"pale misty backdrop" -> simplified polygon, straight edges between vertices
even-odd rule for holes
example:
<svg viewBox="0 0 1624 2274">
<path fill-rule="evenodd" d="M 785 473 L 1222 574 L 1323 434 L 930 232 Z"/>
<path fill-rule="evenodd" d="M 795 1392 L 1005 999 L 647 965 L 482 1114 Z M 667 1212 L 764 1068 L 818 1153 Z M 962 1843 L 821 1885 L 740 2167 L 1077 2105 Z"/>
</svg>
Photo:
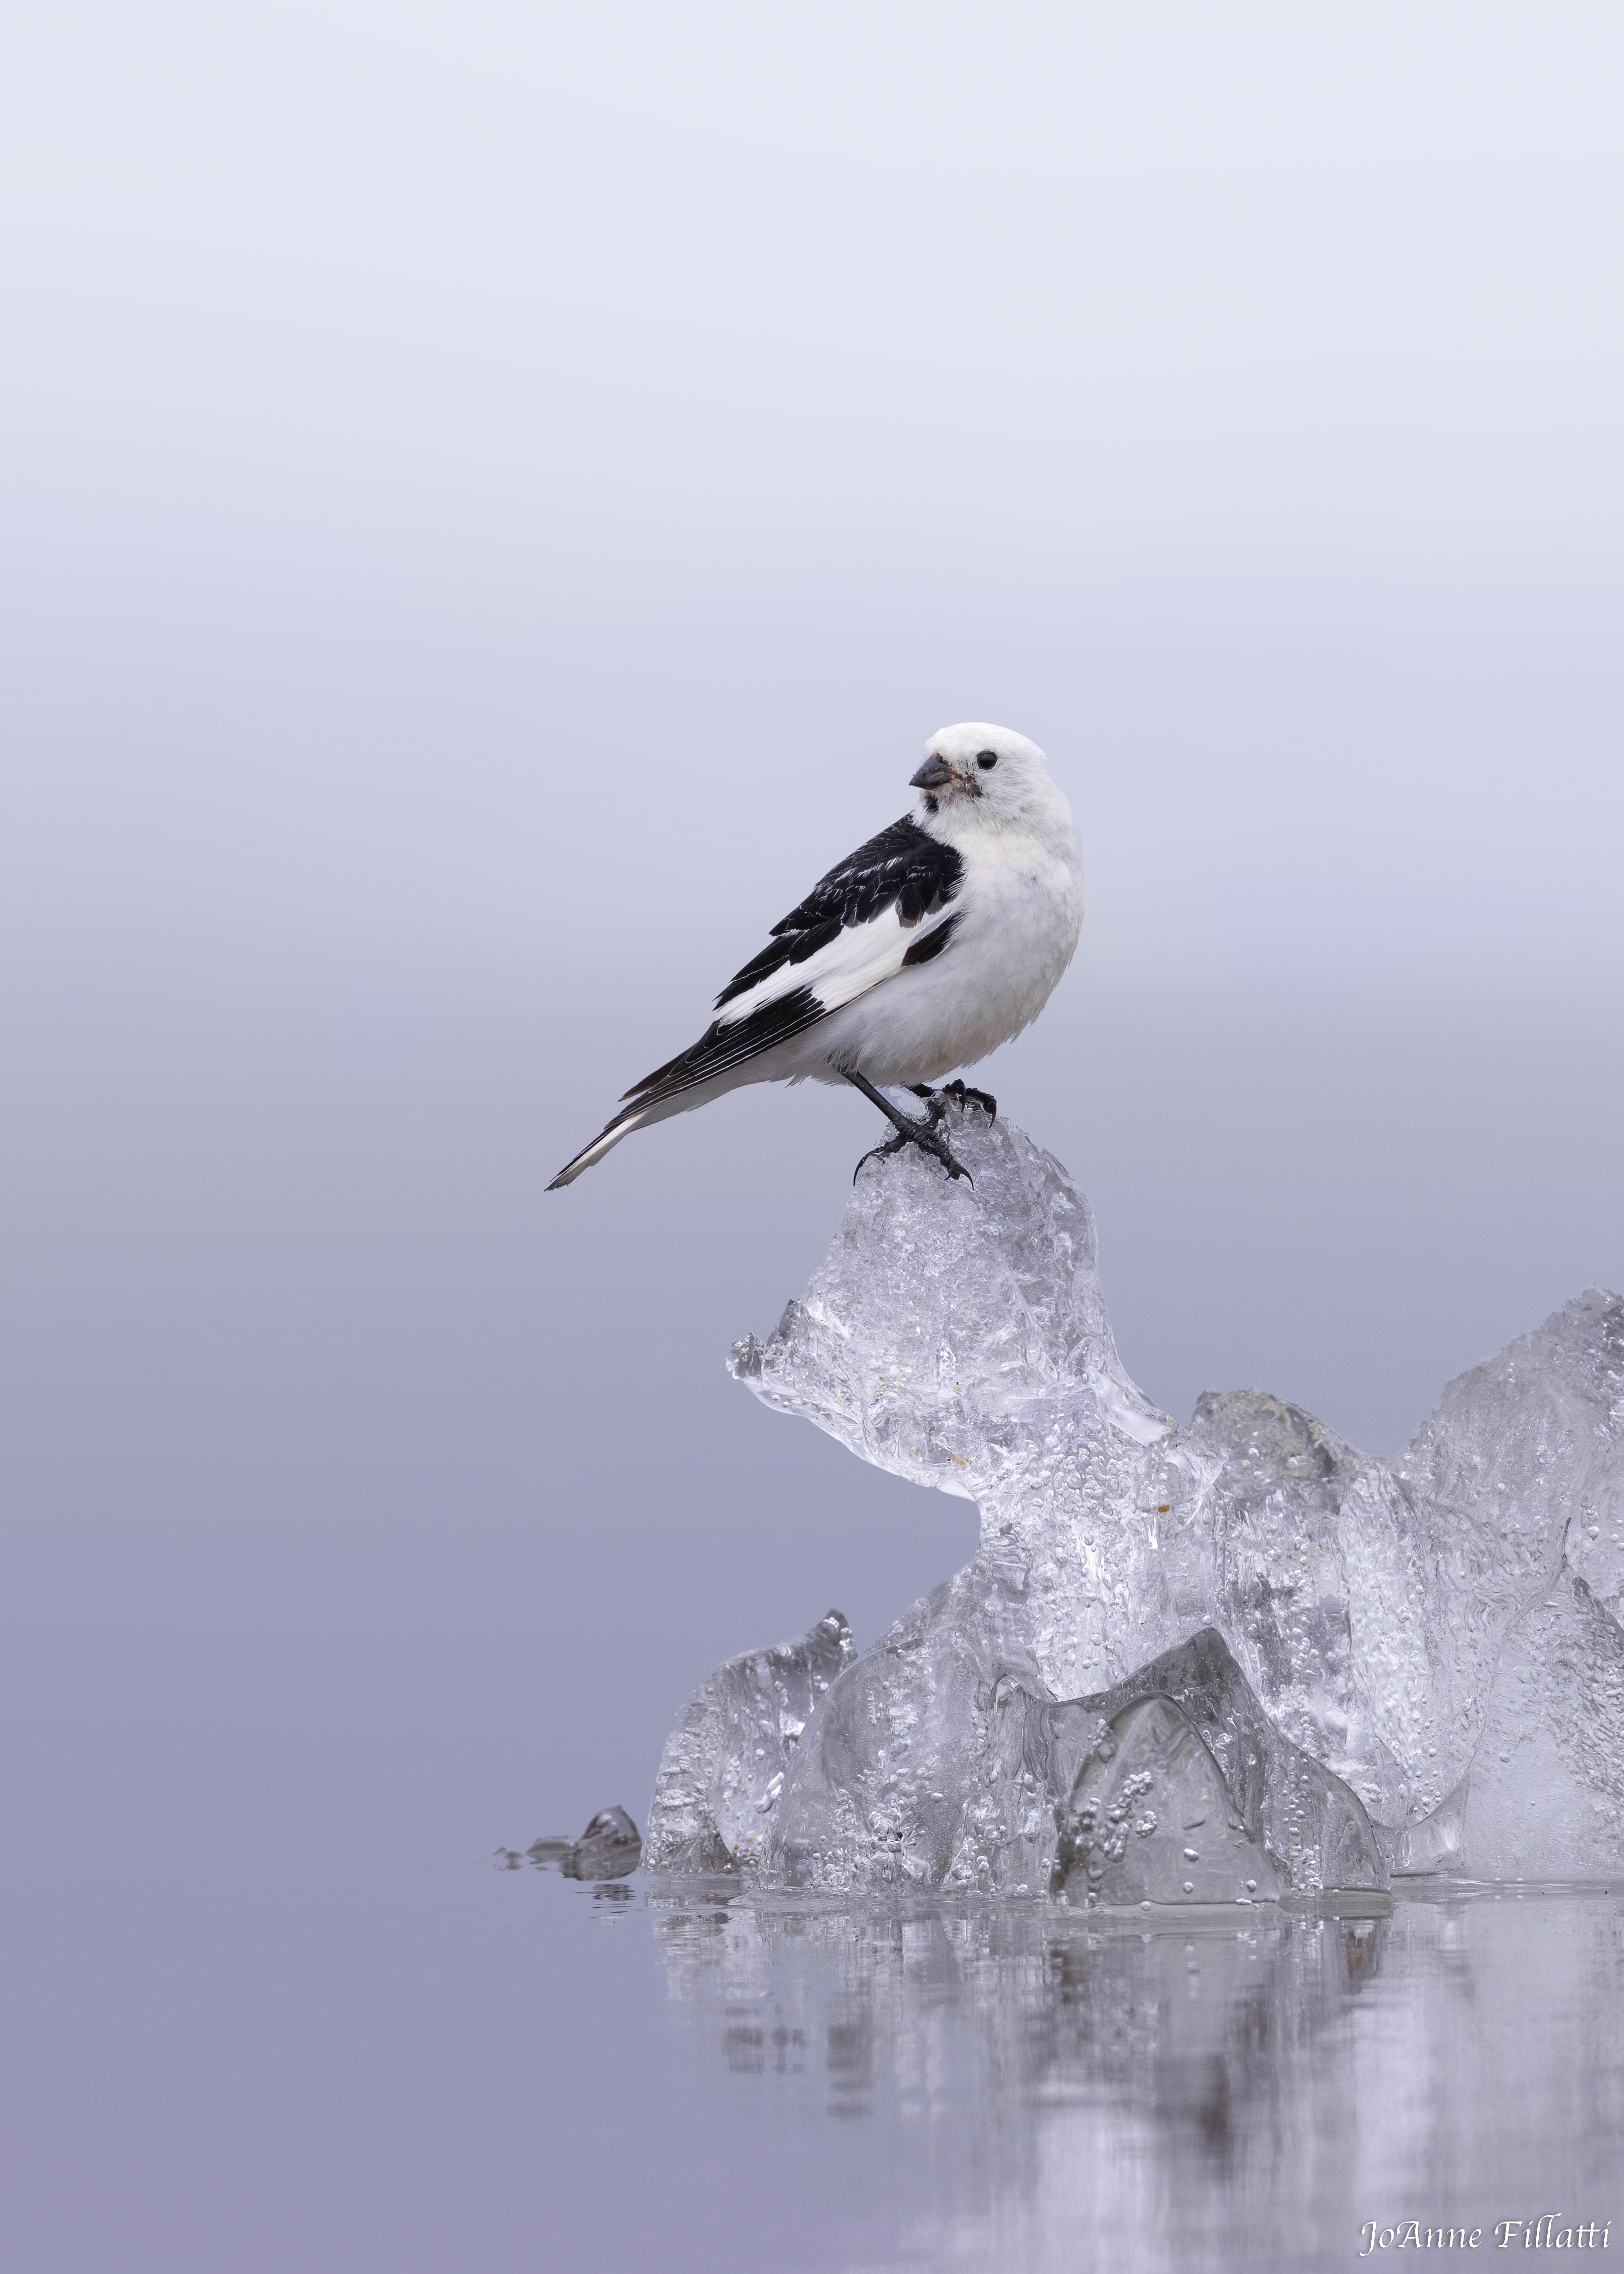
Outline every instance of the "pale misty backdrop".
<svg viewBox="0 0 1624 2274">
<path fill-rule="evenodd" d="M 1080 825 L 1088 912 L 1079 960 L 1038 1026 L 976 1074 L 1089 1191 L 1124 1361 L 1180 1417 L 1203 1387 L 1269 1387 L 1377 1452 L 1402 1444 L 1448 1379 L 1590 1283 L 1623 1284 L 1619 604 L 1620 21 L 1607 5 L 946 6 L 66 5 L 13 21 L 4 85 L 8 753 L 4 823 L 9 1243 L 4 1506 L 19 1555 L 47 1556 L 69 1630 L 113 1631 L 129 1574 L 172 1569 L 182 1661 L 189 1588 L 244 1540 L 291 1593 L 258 1579 L 267 1667 L 307 1595 L 337 1607 L 297 1629 L 314 1695 L 377 1645 L 354 1626 L 380 1605 L 476 1848 L 643 1806 L 669 1713 L 714 1660 L 845 1608 L 864 1641 L 969 1552 L 974 1511 L 883 1477 L 756 1406 L 722 1371 L 731 1340 L 770 1327 L 823 1253 L 876 1118 L 853 1096 L 759 1089 L 631 1141 L 568 1193 L 543 1189 L 631 1081 L 698 1033 L 715 990 L 824 867 L 901 812 L 925 737 L 960 717 L 1006 722 L 1042 743 Z"/>
</svg>

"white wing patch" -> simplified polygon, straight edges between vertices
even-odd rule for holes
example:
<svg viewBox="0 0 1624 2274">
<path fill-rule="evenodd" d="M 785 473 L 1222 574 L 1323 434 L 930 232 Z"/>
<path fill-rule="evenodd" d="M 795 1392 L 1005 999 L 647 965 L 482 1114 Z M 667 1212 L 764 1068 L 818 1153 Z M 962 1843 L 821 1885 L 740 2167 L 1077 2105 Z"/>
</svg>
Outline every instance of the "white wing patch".
<svg viewBox="0 0 1624 2274">
<path fill-rule="evenodd" d="M 809 990 L 827 1013 L 861 997 L 902 969 L 906 953 L 937 929 L 939 921 L 952 920 L 946 910 L 937 921 L 903 927 L 894 905 L 867 922 L 845 928 L 838 937 L 801 962 L 784 964 L 746 993 L 733 998 L 719 1012 L 718 1023 L 726 1028 L 773 1001 L 803 989 Z"/>
</svg>

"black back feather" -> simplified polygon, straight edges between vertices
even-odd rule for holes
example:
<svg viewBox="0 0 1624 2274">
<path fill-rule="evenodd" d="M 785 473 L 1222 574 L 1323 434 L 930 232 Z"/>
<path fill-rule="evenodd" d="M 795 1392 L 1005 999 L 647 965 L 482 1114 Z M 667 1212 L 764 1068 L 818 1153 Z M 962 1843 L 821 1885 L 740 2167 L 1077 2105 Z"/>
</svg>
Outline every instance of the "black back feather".
<svg viewBox="0 0 1624 2274">
<path fill-rule="evenodd" d="M 771 999 L 731 1025 L 715 1020 L 697 1042 L 626 1093 L 622 1102 L 634 1101 L 638 1107 L 647 1106 L 726 1072 L 776 1043 L 801 1032 L 827 1014 L 825 1006 L 804 986 Z"/>
<path fill-rule="evenodd" d="M 911 817 L 904 816 L 831 869 L 791 913 L 773 927 L 771 943 L 736 974 L 717 998 L 718 1010 L 784 966 L 802 962 L 838 936 L 841 930 L 873 920 L 896 903 L 901 924 L 908 928 L 951 900 L 957 890 L 964 865 L 957 849 L 929 834 Z"/>
<path fill-rule="evenodd" d="M 912 927 L 953 899 L 964 868 L 959 854 L 906 816 L 872 839 L 828 872 L 791 914 L 773 927 L 770 945 L 738 972 L 717 998 L 718 1010 L 779 969 L 804 962 L 847 928 L 872 921 L 896 903 L 901 924 Z M 729 1023 L 715 1020 L 697 1042 L 629 1089 L 625 1099 L 646 1107 L 726 1072 L 815 1023 L 827 1013 L 809 988 L 798 986 Z M 906 953 L 905 963 L 923 962 L 946 945 L 953 920 Z"/>
</svg>

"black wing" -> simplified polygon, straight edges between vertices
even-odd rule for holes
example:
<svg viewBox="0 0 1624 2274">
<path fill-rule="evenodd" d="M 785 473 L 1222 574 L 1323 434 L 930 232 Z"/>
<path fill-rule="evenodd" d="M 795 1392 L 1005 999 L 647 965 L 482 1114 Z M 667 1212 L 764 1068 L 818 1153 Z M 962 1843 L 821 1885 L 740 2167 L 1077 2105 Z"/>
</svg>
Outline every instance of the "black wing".
<svg viewBox="0 0 1624 2274">
<path fill-rule="evenodd" d="M 964 865 L 959 854 L 906 816 L 863 845 L 827 873 L 792 913 L 772 928 L 771 942 L 730 981 L 716 999 L 718 1010 L 781 969 L 804 962 L 847 928 L 871 921 L 896 904 L 902 926 L 910 928 L 951 900 L 959 888 Z M 646 1105 L 728 1070 L 826 1016 L 826 1006 L 808 986 L 789 986 L 732 1022 L 714 1021 L 697 1043 L 628 1090 L 625 1098 Z M 921 945 L 928 952 L 907 959 L 921 962 L 947 943 L 944 929 Z"/>
<path fill-rule="evenodd" d="M 802 962 L 836 937 L 842 929 L 867 922 L 898 903 L 900 923 L 908 928 L 953 899 L 964 865 L 959 853 L 905 816 L 831 869 L 796 908 L 772 928 L 771 943 L 734 975 L 716 999 L 718 1009 L 784 966 Z"/>
</svg>

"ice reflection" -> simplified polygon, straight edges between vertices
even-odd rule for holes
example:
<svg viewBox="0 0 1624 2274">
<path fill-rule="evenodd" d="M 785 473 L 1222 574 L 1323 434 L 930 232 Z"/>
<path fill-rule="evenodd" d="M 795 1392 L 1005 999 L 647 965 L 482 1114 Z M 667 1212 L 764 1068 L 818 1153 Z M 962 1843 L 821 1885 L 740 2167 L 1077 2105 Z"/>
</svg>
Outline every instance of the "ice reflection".
<svg viewBox="0 0 1624 2274">
<path fill-rule="evenodd" d="M 1624 1907 L 1610 1890 L 1402 1894 L 1390 1916 L 1290 1916 L 1274 1909 L 1110 1919 L 1028 1904 L 838 1909 L 720 1890 L 696 1901 L 693 1883 L 647 1899 L 670 1990 L 692 2023 L 705 2060 L 759 2082 L 801 2126 L 868 2124 L 885 2134 L 895 2249 L 852 2263 L 1015 2270 L 1355 2264 L 1366 2221 L 1477 2226 L 1492 2248 L 1495 2223 L 1550 2211 L 1605 2221 L 1621 2210 L 1617 2142 L 1624 2132 Z M 839 2145 L 829 2142 L 827 2180 L 839 2186 Z"/>
</svg>

